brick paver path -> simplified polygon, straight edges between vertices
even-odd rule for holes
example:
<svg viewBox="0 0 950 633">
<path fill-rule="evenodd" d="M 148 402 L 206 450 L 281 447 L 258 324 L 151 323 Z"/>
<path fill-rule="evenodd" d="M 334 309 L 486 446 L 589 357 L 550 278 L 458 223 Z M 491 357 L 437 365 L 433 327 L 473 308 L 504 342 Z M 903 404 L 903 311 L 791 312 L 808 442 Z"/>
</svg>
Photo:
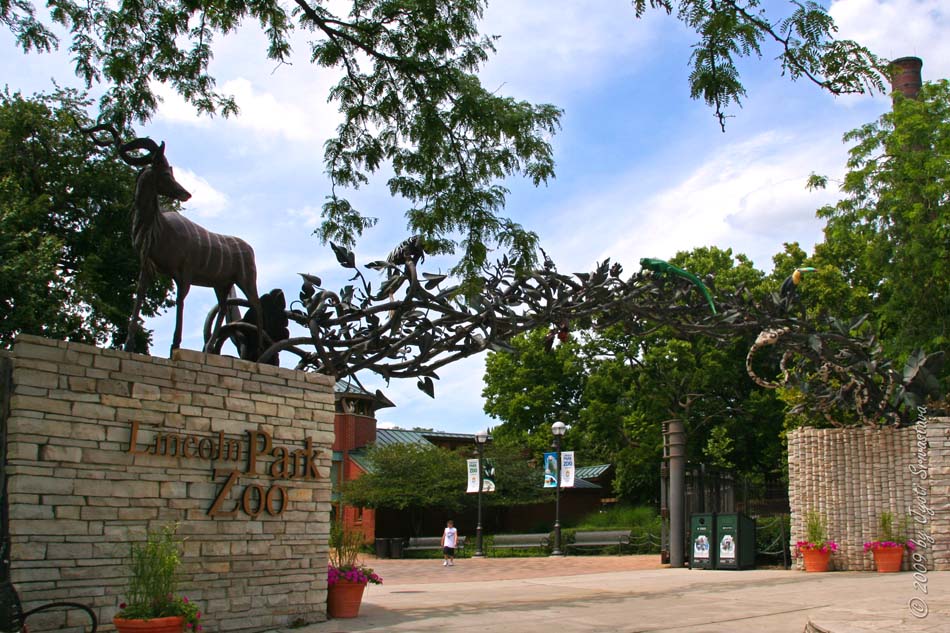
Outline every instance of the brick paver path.
<svg viewBox="0 0 950 633">
<path fill-rule="evenodd" d="M 363 562 L 372 567 L 383 579 L 388 586 L 436 583 L 469 582 L 584 575 L 599 573 L 654 569 L 662 568 L 659 555 L 627 555 L 623 556 L 587 556 L 457 559 L 453 567 L 443 567 L 441 559 L 372 559 L 368 556 Z"/>
</svg>

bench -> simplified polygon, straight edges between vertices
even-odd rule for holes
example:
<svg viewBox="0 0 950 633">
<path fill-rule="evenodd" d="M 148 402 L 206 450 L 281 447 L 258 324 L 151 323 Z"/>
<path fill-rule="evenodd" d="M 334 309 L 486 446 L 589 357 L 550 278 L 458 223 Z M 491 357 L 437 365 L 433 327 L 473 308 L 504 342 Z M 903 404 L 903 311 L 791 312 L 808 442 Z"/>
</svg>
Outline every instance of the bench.
<svg viewBox="0 0 950 633">
<path fill-rule="evenodd" d="M 546 533 L 535 533 L 531 534 L 503 534 L 493 536 L 492 549 L 537 548 L 535 547 L 546 548 L 549 543 L 549 535 Z"/>
<path fill-rule="evenodd" d="M 413 551 L 436 550 L 441 551 L 442 547 L 441 542 L 441 536 L 439 537 L 410 537 L 407 544 L 403 548 L 403 552 Z M 458 536 L 457 541 L 456 551 L 464 549 L 466 536 Z"/>
<path fill-rule="evenodd" d="M 565 549 L 585 547 L 593 547 L 618 546 L 620 552 L 622 555 L 624 545 L 630 545 L 630 535 L 629 531 L 621 531 L 597 531 L 575 532 L 574 542 L 566 545 Z"/>
</svg>

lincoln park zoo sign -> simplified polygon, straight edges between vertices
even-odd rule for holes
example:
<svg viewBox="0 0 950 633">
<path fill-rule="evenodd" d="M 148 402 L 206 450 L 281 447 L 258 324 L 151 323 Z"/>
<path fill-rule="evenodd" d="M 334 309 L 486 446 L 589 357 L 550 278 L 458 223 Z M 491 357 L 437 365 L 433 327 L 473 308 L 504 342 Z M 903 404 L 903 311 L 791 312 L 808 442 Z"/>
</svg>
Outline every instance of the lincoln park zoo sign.
<svg viewBox="0 0 950 633">
<path fill-rule="evenodd" d="M 169 456 L 223 463 L 232 462 L 234 467 L 214 467 L 214 478 L 222 483 L 207 514 L 212 517 L 232 518 L 241 513 L 255 519 L 263 513 L 276 517 L 282 515 L 288 503 L 288 486 L 295 481 L 312 481 L 320 478 L 312 439 L 308 437 L 303 443 L 303 448 L 293 449 L 283 446 L 274 446 L 271 435 L 263 430 L 247 431 L 244 441 L 228 438 L 221 431 L 215 436 L 150 431 L 140 428 L 138 421 L 132 421 L 128 454 Z M 267 487 L 254 482 L 242 487 L 240 481 L 242 474 L 253 478 L 268 477 L 276 481 Z M 260 458 L 274 458 L 269 467 Z M 241 462 L 246 453 L 246 463 Z"/>
</svg>

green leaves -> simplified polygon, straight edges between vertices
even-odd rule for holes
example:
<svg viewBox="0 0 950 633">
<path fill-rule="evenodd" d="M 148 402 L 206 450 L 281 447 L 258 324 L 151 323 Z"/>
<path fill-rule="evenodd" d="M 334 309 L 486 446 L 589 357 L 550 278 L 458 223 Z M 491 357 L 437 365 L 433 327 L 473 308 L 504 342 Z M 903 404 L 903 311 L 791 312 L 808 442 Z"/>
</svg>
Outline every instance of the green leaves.
<svg viewBox="0 0 950 633">
<path fill-rule="evenodd" d="M 538 236 L 501 214 L 508 192 L 502 182 L 513 176 L 525 176 L 537 187 L 555 176 L 551 138 L 559 129 L 562 110 L 550 104 L 533 104 L 487 91 L 476 74 L 494 50 L 494 36 L 481 36 L 477 28 L 488 0 L 353 0 L 348 11 L 335 13 L 320 0 L 295 0 L 292 6 L 273 0 L 199 1 L 189 0 L 125 0 L 119 3 L 51 0 L 51 20 L 65 27 L 76 73 L 87 85 L 104 84 L 99 117 L 117 122 L 147 121 L 158 107 L 157 83 L 169 86 L 203 113 L 227 116 L 238 111 L 235 99 L 218 91 L 210 67 L 217 39 L 233 33 L 240 25 L 255 21 L 268 40 L 264 56 L 281 64 L 292 60 L 290 37 L 297 28 L 313 34 L 310 62 L 340 72 L 340 79 L 327 95 L 338 105 L 344 120 L 324 148 L 324 163 L 332 183 L 317 236 L 350 247 L 362 233 L 377 222 L 350 204 L 343 191 L 365 185 L 378 170 L 392 168 L 389 190 L 406 201 L 405 213 L 409 230 L 423 236 L 436 253 L 461 253 L 453 272 L 470 281 L 477 278 L 490 250 L 501 249 L 523 270 L 534 264 Z M 833 94 L 883 90 L 880 60 L 855 42 L 834 40 L 834 24 L 822 5 L 791 1 L 785 14 L 771 4 L 766 11 L 757 0 L 678 0 L 677 17 L 698 34 L 691 58 L 690 93 L 713 107 L 722 129 L 731 107 L 740 105 L 746 94 L 737 65 L 741 58 L 761 55 L 764 44 L 777 44 L 782 72 L 793 79 L 805 78 Z M 23 0 L 0 2 L 0 19 L 24 50 L 48 51 L 60 44 L 55 34 L 36 16 L 33 3 Z M 651 8 L 673 13 L 673 0 L 632 0 L 637 18 Z"/>
<path fill-rule="evenodd" d="M 691 57 L 692 69 L 689 76 L 691 98 L 701 98 L 712 107 L 723 131 L 729 106 L 739 106 L 746 93 L 736 64 L 738 59 L 752 56 L 761 57 L 763 44 L 771 43 L 780 47 L 779 60 L 783 74 L 794 80 L 804 78 L 833 94 L 845 94 L 884 91 L 884 64 L 867 49 L 851 40 L 834 40 L 835 25 L 824 7 L 812 1 L 803 3 L 793 0 L 788 5 L 790 13 L 781 18 L 781 10 L 772 5 L 766 11 L 757 0 L 679 0 L 677 16 L 699 36 Z M 670 0 L 650 0 L 650 7 L 672 12 L 673 4 Z M 647 8 L 646 0 L 633 0 L 637 17 L 642 17 Z"/>
<path fill-rule="evenodd" d="M 519 261 L 532 262 L 537 238 L 509 220 L 495 215 L 503 207 L 507 190 L 494 182 L 515 174 L 525 174 L 537 185 L 554 175 L 552 149 L 547 139 L 557 129 L 560 110 L 550 105 L 538 106 L 487 93 L 473 73 L 493 49 L 490 38 L 477 39 L 475 21 L 481 14 L 483 2 L 470 2 L 364 3 L 363 11 L 344 24 L 313 13 L 306 16 L 329 37 L 314 47 L 314 58 L 324 64 L 343 67 L 345 75 L 332 91 L 345 117 L 336 138 L 328 142 L 326 155 L 329 174 L 337 186 L 359 187 L 386 160 L 396 173 L 388 182 L 391 193 L 403 197 L 414 205 L 407 210 L 408 227 L 438 247 L 433 252 L 452 252 L 463 247 L 461 261 L 453 271 L 474 279 L 486 259 L 489 244 L 506 246 Z M 334 196 L 324 208 L 324 238 L 331 224 L 336 237 L 348 244 L 360 234 L 362 218 Z M 371 70 L 363 71 L 357 58 L 362 54 L 372 59 Z M 461 234 L 461 240 L 446 239 L 446 235 Z"/>
<path fill-rule="evenodd" d="M 372 448 L 366 456 L 374 470 L 354 481 L 348 482 L 343 491 L 344 502 L 354 506 L 374 508 L 390 508 L 399 510 L 435 507 L 457 511 L 464 501 L 465 463 L 461 456 L 431 445 L 409 444 L 394 444 Z"/>
<path fill-rule="evenodd" d="M 945 158 L 950 150 L 950 82 L 925 83 L 916 101 L 896 94 L 893 109 L 878 120 L 847 133 L 844 140 L 855 143 L 849 153 L 848 171 L 842 189 L 846 197 L 832 207 L 821 208 L 818 215 L 827 219 L 824 243 L 817 246 L 815 260 L 837 266 L 845 283 L 866 302 L 887 355 L 899 361 L 912 357 L 919 348 L 931 353 L 946 349 L 950 338 L 947 316 L 950 312 L 950 242 L 945 238 L 950 222 L 950 167 Z M 945 385 L 949 374 L 942 368 L 936 374 Z"/>
<path fill-rule="evenodd" d="M 77 126 L 90 124 L 84 112 L 89 102 L 75 91 L 58 91 L 54 95 L 25 98 L 18 94 L 0 93 L 0 325 L 0 347 L 7 347 L 18 333 L 29 333 L 57 339 L 106 344 L 124 341 L 138 270 L 138 258 L 132 247 L 128 212 L 134 193 L 135 171 L 117 160 L 100 155 L 94 145 L 77 132 Z M 160 279 L 149 290 L 143 313 L 152 315 L 165 302 L 171 282 Z M 139 351 L 146 351 L 147 338 L 141 339 Z"/>
</svg>

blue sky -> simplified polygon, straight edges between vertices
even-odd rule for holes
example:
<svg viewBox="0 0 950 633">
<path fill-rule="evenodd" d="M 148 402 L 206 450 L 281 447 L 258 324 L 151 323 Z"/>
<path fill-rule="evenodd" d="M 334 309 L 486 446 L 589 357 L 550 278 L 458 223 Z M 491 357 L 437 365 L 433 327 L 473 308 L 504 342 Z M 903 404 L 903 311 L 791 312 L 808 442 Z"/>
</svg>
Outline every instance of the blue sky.
<svg viewBox="0 0 950 633">
<path fill-rule="evenodd" d="M 845 132 L 874 119 L 889 107 L 887 96 L 833 98 L 807 82 L 790 83 L 772 60 L 778 51 L 766 47 L 762 60 L 744 61 L 740 68 L 748 95 L 722 134 L 710 108 L 689 98 L 688 63 L 693 38 L 676 19 L 655 11 L 638 21 L 628 0 L 493 0 L 487 9 L 481 32 L 499 35 L 498 51 L 480 73 L 485 86 L 504 95 L 563 107 L 562 130 L 553 138 L 558 177 L 539 189 L 524 181 L 511 181 L 506 214 L 539 234 L 542 246 L 564 272 L 586 271 L 608 256 L 633 272 L 640 257 L 669 258 L 678 251 L 711 244 L 746 254 L 766 271 L 784 242 L 799 241 L 808 251 L 822 234 L 814 210 L 836 198 L 836 191 L 808 192 L 803 185 L 811 171 L 841 178 L 848 148 L 840 140 Z M 257 252 L 260 291 L 281 287 L 290 300 L 299 293 L 298 271 L 316 274 L 333 290 L 347 280 L 330 251 L 312 236 L 328 186 L 322 163 L 322 146 L 340 118 L 325 96 L 336 75 L 309 65 L 305 36 L 296 40 L 293 64 L 278 66 L 265 60 L 265 40 L 253 24 L 218 42 L 212 69 L 222 90 L 236 96 L 242 114 L 230 119 L 200 117 L 168 90 L 158 115 L 139 131 L 167 144 L 166 153 L 180 181 L 193 195 L 183 213 L 213 231 L 242 236 Z M 842 37 L 856 39 L 887 59 L 916 54 L 924 60 L 924 80 L 950 77 L 950 9 L 943 0 L 841 0 L 830 4 Z M 372 376 L 360 376 L 367 386 L 380 386 L 398 406 L 381 412 L 380 421 L 405 427 L 420 426 L 466 433 L 497 424 L 482 412 L 482 355 L 441 370 L 434 401 L 417 389 L 413 379 L 386 384 Z M 380 222 L 355 248 L 359 263 L 381 258 L 407 235 L 402 202 L 389 196 L 383 172 L 350 199 Z M 9 88 L 27 93 L 52 89 L 51 76 L 64 86 L 78 86 L 66 53 L 22 56 L 5 30 L 0 35 L 0 72 Z M 202 318 L 215 301 L 211 289 L 193 288 L 186 303 L 183 347 L 200 349 Z M 174 323 L 174 313 L 152 320 L 156 354 L 167 354 Z M 424 270 L 445 271 L 450 260 L 427 259 Z"/>
</svg>

